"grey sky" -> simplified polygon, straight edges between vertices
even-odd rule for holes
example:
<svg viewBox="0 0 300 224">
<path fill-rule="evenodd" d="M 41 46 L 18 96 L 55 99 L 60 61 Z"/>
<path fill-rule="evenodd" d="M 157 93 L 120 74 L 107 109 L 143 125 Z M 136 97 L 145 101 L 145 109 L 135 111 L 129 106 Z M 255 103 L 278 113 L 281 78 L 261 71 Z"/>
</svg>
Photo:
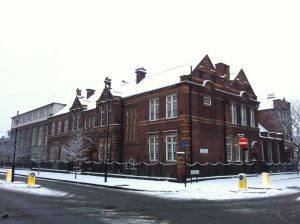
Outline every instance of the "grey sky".
<svg viewBox="0 0 300 224">
<path fill-rule="evenodd" d="M 271 92 L 278 96 L 284 96 L 288 99 L 300 99 L 297 80 L 300 45 L 299 23 L 300 19 L 298 0 L 245 0 L 175 1 L 154 1 L 132 0 L 88 1 L 64 0 L 8 1 L 0 0 L 0 71 L 1 77 L 0 114 L 0 137 L 10 128 L 10 118 L 15 115 L 17 110 L 24 112 L 54 101 L 62 102 L 73 98 L 77 87 L 82 89 L 91 88 L 101 92 L 106 75 L 112 78 L 112 85 L 119 79 L 130 80 L 134 79 L 134 69 L 143 66 L 150 72 L 157 72 L 189 62 L 196 59 L 201 60 L 207 53 L 214 63 L 223 62 L 231 66 L 232 78 L 242 67 L 259 99 L 263 100 Z"/>
</svg>

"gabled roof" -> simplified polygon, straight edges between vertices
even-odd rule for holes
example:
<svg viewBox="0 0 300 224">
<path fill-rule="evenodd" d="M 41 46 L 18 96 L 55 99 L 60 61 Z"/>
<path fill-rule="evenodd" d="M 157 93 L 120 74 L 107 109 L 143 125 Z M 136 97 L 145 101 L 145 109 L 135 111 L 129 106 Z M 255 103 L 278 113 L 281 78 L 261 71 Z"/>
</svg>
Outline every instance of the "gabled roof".
<svg viewBox="0 0 300 224">
<path fill-rule="evenodd" d="M 249 82 L 243 70 L 244 69 L 241 69 L 238 74 L 235 78 L 234 81 L 238 81 L 244 84 L 249 84 Z"/>
<path fill-rule="evenodd" d="M 79 99 L 80 95 L 79 97 L 78 94 L 73 102 L 72 107 L 71 105 L 70 110 L 81 109 L 83 108 L 83 106 L 80 101 Z"/>
<path fill-rule="evenodd" d="M 256 96 L 253 89 L 248 80 L 247 77 L 244 72 L 242 68 L 237 75 L 232 81 L 230 85 L 230 87 L 239 91 L 245 91 L 249 94 L 256 97 Z"/>
<path fill-rule="evenodd" d="M 196 69 L 202 70 L 211 71 L 215 72 L 215 68 L 208 55 L 206 55 L 200 62 L 196 67 Z"/>
<path fill-rule="evenodd" d="M 83 107 L 85 111 L 87 110 L 91 110 L 96 108 L 96 102 L 100 95 L 100 93 L 98 92 L 94 94 L 87 99 L 86 97 L 82 96 L 76 96 L 74 100 L 68 102 L 64 108 L 57 113 L 51 117 L 61 115 L 69 112 L 71 108 L 75 109 L 76 108 L 81 108 Z"/>
<path fill-rule="evenodd" d="M 109 99 L 109 95 L 107 87 L 106 89 L 105 87 L 101 94 L 99 98 L 98 98 L 96 102 L 98 103 L 102 101 L 105 101 Z M 112 94 L 110 94 L 111 99 L 112 98 Z"/>
</svg>

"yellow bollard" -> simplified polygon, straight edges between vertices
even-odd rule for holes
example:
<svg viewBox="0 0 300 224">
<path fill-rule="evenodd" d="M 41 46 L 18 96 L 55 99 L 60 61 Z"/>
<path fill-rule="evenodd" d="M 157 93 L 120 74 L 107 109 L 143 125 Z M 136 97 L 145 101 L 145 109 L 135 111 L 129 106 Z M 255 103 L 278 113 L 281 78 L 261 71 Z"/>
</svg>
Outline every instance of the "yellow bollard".
<svg viewBox="0 0 300 224">
<path fill-rule="evenodd" d="M 6 182 L 12 182 L 12 169 L 7 169 L 6 176 Z"/>
<path fill-rule="evenodd" d="M 262 186 L 266 188 L 270 188 L 270 178 L 269 173 L 265 172 L 262 172 Z"/>
<path fill-rule="evenodd" d="M 28 184 L 27 182 L 28 187 L 33 187 L 35 184 L 35 173 L 33 172 L 29 172 L 28 175 Z"/>
<path fill-rule="evenodd" d="M 239 186 L 239 190 L 247 190 L 247 178 L 246 174 L 242 173 L 240 173 L 239 175 L 238 173 Z"/>
</svg>

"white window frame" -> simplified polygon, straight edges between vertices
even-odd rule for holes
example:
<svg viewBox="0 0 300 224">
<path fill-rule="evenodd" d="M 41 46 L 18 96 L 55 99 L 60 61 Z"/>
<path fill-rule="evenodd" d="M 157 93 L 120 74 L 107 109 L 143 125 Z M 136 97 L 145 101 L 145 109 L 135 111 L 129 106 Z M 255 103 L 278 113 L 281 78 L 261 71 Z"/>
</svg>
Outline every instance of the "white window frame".
<svg viewBox="0 0 300 224">
<path fill-rule="evenodd" d="M 272 145 L 269 141 L 267 144 L 268 159 L 268 162 L 271 163 L 273 163 L 273 156 L 272 153 L 273 155 L 272 150 Z"/>
<path fill-rule="evenodd" d="M 203 98 L 203 105 L 210 106 L 212 105 L 212 101 L 210 96 L 206 95 L 204 95 Z"/>
<path fill-rule="evenodd" d="M 235 143 L 235 153 L 234 151 L 235 155 L 235 161 L 240 162 L 241 160 L 241 150 L 239 146 L 238 141 L 236 145 Z M 237 139 L 236 140 L 237 142 Z"/>
<path fill-rule="evenodd" d="M 107 156 L 108 156 L 109 156 L 111 152 L 110 153 L 111 147 L 110 143 L 108 143 L 108 150 L 106 150 L 106 144 L 107 146 L 106 142 L 102 141 L 100 141 L 99 149 L 99 153 L 98 157 L 99 161 L 105 161 Z M 108 160 L 110 159 L 109 157 Z M 108 151 L 108 155 L 107 154 Z"/>
<path fill-rule="evenodd" d="M 62 120 L 58 121 L 57 134 L 60 134 L 61 133 L 62 121 L 60 121 Z"/>
<path fill-rule="evenodd" d="M 243 126 L 247 126 L 247 110 L 245 105 L 241 105 L 241 125 Z"/>
<path fill-rule="evenodd" d="M 89 127 L 89 116 L 85 116 L 85 129 L 88 129 Z"/>
<path fill-rule="evenodd" d="M 264 161 L 264 142 L 261 142 L 261 160 Z"/>
<path fill-rule="evenodd" d="M 149 161 L 158 161 L 159 159 L 159 137 L 157 136 L 149 136 L 148 140 L 149 150 Z"/>
<path fill-rule="evenodd" d="M 233 149 L 231 139 L 230 137 L 226 137 L 226 150 L 227 158 L 227 162 L 231 162 L 232 160 L 232 147 Z"/>
<path fill-rule="evenodd" d="M 244 161 L 249 162 L 249 149 L 247 151 L 246 149 L 244 153 L 245 159 L 246 160 Z"/>
<path fill-rule="evenodd" d="M 279 164 L 281 161 L 280 154 L 280 150 L 279 143 L 278 142 L 274 143 L 276 144 L 276 148 L 277 154 L 278 158 L 277 156 L 278 162 Z"/>
<path fill-rule="evenodd" d="M 237 112 L 236 105 L 237 104 L 231 103 L 230 107 L 231 113 L 231 120 L 232 124 L 237 124 Z"/>
<path fill-rule="evenodd" d="M 65 119 L 64 124 L 64 133 L 68 132 L 68 128 L 69 120 L 67 119 Z"/>
<path fill-rule="evenodd" d="M 251 127 L 255 127 L 255 112 L 253 108 L 251 108 L 250 111 L 250 125 Z"/>
<path fill-rule="evenodd" d="M 177 142 L 177 135 L 175 134 L 171 135 L 167 135 L 165 138 L 166 148 L 166 161 L 172 162 L 176 161 L 177 158 L 176 155 L 178 149 Z"/>
<path fill-rule="evenodd" d="M 149 100 L 149 119 L 150 121 L 154 121 L 159 119 L 159 98 L 154 98 Z"/>
<path fill-rule="evenodd" d="M 166 96 L 166 118 L 176 118 L 177 116 L 177 111 L 178 107 L 177 102 L 177 94 L 174 94 Z"/>
<path fill-rule="evenodd" d="M 92 115 L 92 128 L 95 128 L 96 124 L 96 122 L 95 115 Z"/>
<path fill-rule="evenodd" d="M 100 126 L 104 126 L 105 120 L 105 110 L 104 105 L 101 105 L 100 108 Z"/>
<path fill-rule="evenodd" d="M 56 121 L 52 122 L 51 127 L 51 134 L 54 135 L 55 135 L 55 122 Z"/>
<path fill-rule="evenodd" d="M 98 154 L 99 158 L 98 156 L 99 161 L 104 161 L 105 159 L 105 145 L 107 145 L 102 142 L 100 142 L 99 149 L 99 156 Z"/>
</svg>

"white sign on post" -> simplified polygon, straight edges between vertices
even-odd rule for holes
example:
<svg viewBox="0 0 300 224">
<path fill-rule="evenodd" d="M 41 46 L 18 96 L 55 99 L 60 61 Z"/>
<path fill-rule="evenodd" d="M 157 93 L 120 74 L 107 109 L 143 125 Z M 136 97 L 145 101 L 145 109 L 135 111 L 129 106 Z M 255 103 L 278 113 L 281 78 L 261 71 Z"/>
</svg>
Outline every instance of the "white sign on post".
<svg viewBox="0 0 300 224">
<path fill-rule="evenodd" d="M 191 175 L 199 175 L 200 173 L 200 171 L 198 170 L 190 170 Z"/>
<path fill-rule="evenodd" d="M 206 148 L 200 148 L 200 153 L 203 154 L 208 154 L 208 149 Z"/>
</svg>

